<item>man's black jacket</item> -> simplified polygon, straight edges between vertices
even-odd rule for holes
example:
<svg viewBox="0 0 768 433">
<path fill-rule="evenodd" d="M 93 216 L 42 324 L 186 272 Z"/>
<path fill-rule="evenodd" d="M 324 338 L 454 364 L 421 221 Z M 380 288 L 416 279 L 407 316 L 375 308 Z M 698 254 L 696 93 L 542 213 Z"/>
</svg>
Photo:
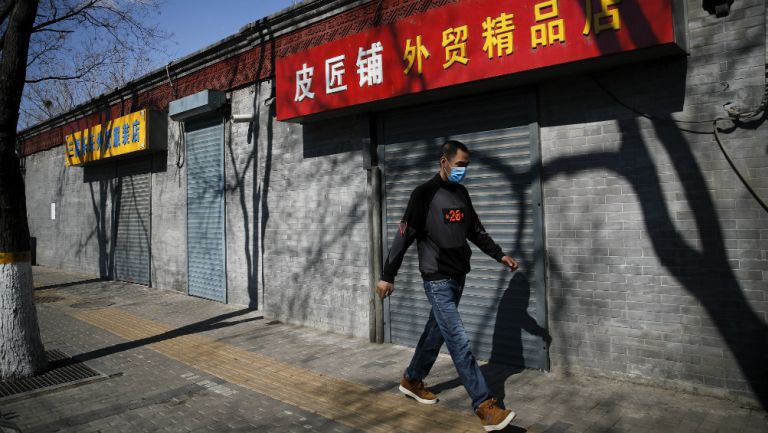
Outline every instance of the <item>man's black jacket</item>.
<svg viewBox="0 0 768 433">
<path fill-rule="evenodd" d="M 382 274 L 382 280 L 393 283 L 407 249 L 414 241 L 418 239 L 419 268 L 424 280 L 432 280 L 463 276 L 469 272 L 471 251 L 467 239 L 475 244 L 484 252 L 499 262 L 504 255 L 503 251 L 486 232 L 475 211 L 465 186 L 444 181 L 437 175 L 413 191 L 389 252 Z"/>
</svg>

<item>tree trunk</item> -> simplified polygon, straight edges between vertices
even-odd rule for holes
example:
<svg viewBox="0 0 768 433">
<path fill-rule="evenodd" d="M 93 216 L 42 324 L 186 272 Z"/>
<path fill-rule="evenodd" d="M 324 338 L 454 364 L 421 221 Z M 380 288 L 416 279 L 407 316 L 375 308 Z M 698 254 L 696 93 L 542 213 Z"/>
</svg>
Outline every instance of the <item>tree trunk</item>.
<svg viewBox="0 0 768 433">
<path fill-rule="evenodd" d="M 19 107 L 26 77 L 26 67 L 30 38 L 38 6 L 38 0 L 16 0 L 7 24 L 0 63 L 0 380 L 35 375 L 46 368 L 46 360 L 38 326 L 36 311 L 33 298 L 33 288 L 30 255 L 29 231 L 27 219 L 24 183 L 15 146 Z"/>
</svg>

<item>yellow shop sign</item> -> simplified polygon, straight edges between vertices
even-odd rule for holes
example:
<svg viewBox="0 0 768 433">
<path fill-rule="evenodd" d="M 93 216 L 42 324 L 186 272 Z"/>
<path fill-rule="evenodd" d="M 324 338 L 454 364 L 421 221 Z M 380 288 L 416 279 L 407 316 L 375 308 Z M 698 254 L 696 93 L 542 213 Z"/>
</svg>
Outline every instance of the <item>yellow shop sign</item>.
<svg viewBox="0 0 768 433">
<path fill-rule="evenodd" d="M 131 154 L 147 151 L 150 147 L 149 124 L 158 122 L 150 122 L 150 118 L 157 121 L 161 117 L 156 113 L 144 109 L 139 111 L 117 118 L 102 124 L 95 125 L 87 129 L 76 132 L 65 137 L 66 159 L 66 166 L 77 166 L 122 155 Z M 155 147 L 166 147 L 166 143 L 156 143 Z M 151 125 L 157 129 L 162 130 L 163 125 Z M 166 131 L 158 131 L 163 137 Z M 161 139 L 159 135 L 153 135 L 153 138 Z"/>
</svg>

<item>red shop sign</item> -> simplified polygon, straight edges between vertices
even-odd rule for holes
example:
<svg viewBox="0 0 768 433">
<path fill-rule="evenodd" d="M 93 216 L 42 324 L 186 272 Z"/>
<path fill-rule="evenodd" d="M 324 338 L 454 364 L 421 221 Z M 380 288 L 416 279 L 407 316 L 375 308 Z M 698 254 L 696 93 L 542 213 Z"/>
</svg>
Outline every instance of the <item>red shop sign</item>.
<svg viewBox="0 0 768 433">
<path fill-rule="evenodd" d="M 277 119 L 284 120 L 428 90 L 655 46 L 675 44 L 673 0 L 506 0 L 464 0 L 304 51 L 276 60 Z"/>
</svg>

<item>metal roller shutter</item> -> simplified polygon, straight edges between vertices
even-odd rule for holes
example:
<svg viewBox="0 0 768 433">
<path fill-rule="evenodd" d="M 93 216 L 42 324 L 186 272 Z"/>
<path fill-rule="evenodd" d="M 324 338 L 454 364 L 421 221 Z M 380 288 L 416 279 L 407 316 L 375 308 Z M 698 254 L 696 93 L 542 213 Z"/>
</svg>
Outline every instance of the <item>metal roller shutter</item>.
<svg viewBox="0 0 768 433">
<path fill-rule="evenodd" d="M 471 149 L 471 162 L 466 184 L 485 229 L 503 249 L 521 262 L 521 269 L 513 276 L 499 264 L 472 245 L 471 271 L 467 278 L 460 311 L 473 345 L 473 351 L 479 359 L 540 369 L 547 369 L 546 347 L 540 335 L 546 319 L 540 191 L 538 178 L 531 175 L 538 170 L 538 140 L 538 126 L 535 122 L 535 98 L 527 92 L 489 97 L 480 97 L 393 112 L 383 116 L 381 156 L 385 179 L 385 202 L 384 215 L 386 238 L 383 243 L 388 250 L 413 188 L 435 175 L 438 169 L 439 146 L 448 139 L 459 139 Z M 430 306 L 423 292 L 423 286 L 418 267 L 417 249 L 414 245 L 408 252 L 395 282 L 396 292 L 389 300 L 385 329 L 393 343 L 415 346 L 429 314 Z"/>
<path fill-rule="evenodd" d="M 117 166 L 118 183 L 115 198 L 115 219 L 117 223 L 115 233 L 115 279 L 146 285 L 150 285 L 151 208 L 151 188 L 150 184 L 151 158 L 140 158 L 133 160 L 120 161 Z"/>
<path fill-rule="evenodd" d="M 188 256 L 188 294 L 221 302 L 226 302 L 225 232 L 224 187 L 224 140 L 223 124 L 220 118 L 191 121 L 186 122 L 187 174 L 187 234 Z"/>
</svg>

